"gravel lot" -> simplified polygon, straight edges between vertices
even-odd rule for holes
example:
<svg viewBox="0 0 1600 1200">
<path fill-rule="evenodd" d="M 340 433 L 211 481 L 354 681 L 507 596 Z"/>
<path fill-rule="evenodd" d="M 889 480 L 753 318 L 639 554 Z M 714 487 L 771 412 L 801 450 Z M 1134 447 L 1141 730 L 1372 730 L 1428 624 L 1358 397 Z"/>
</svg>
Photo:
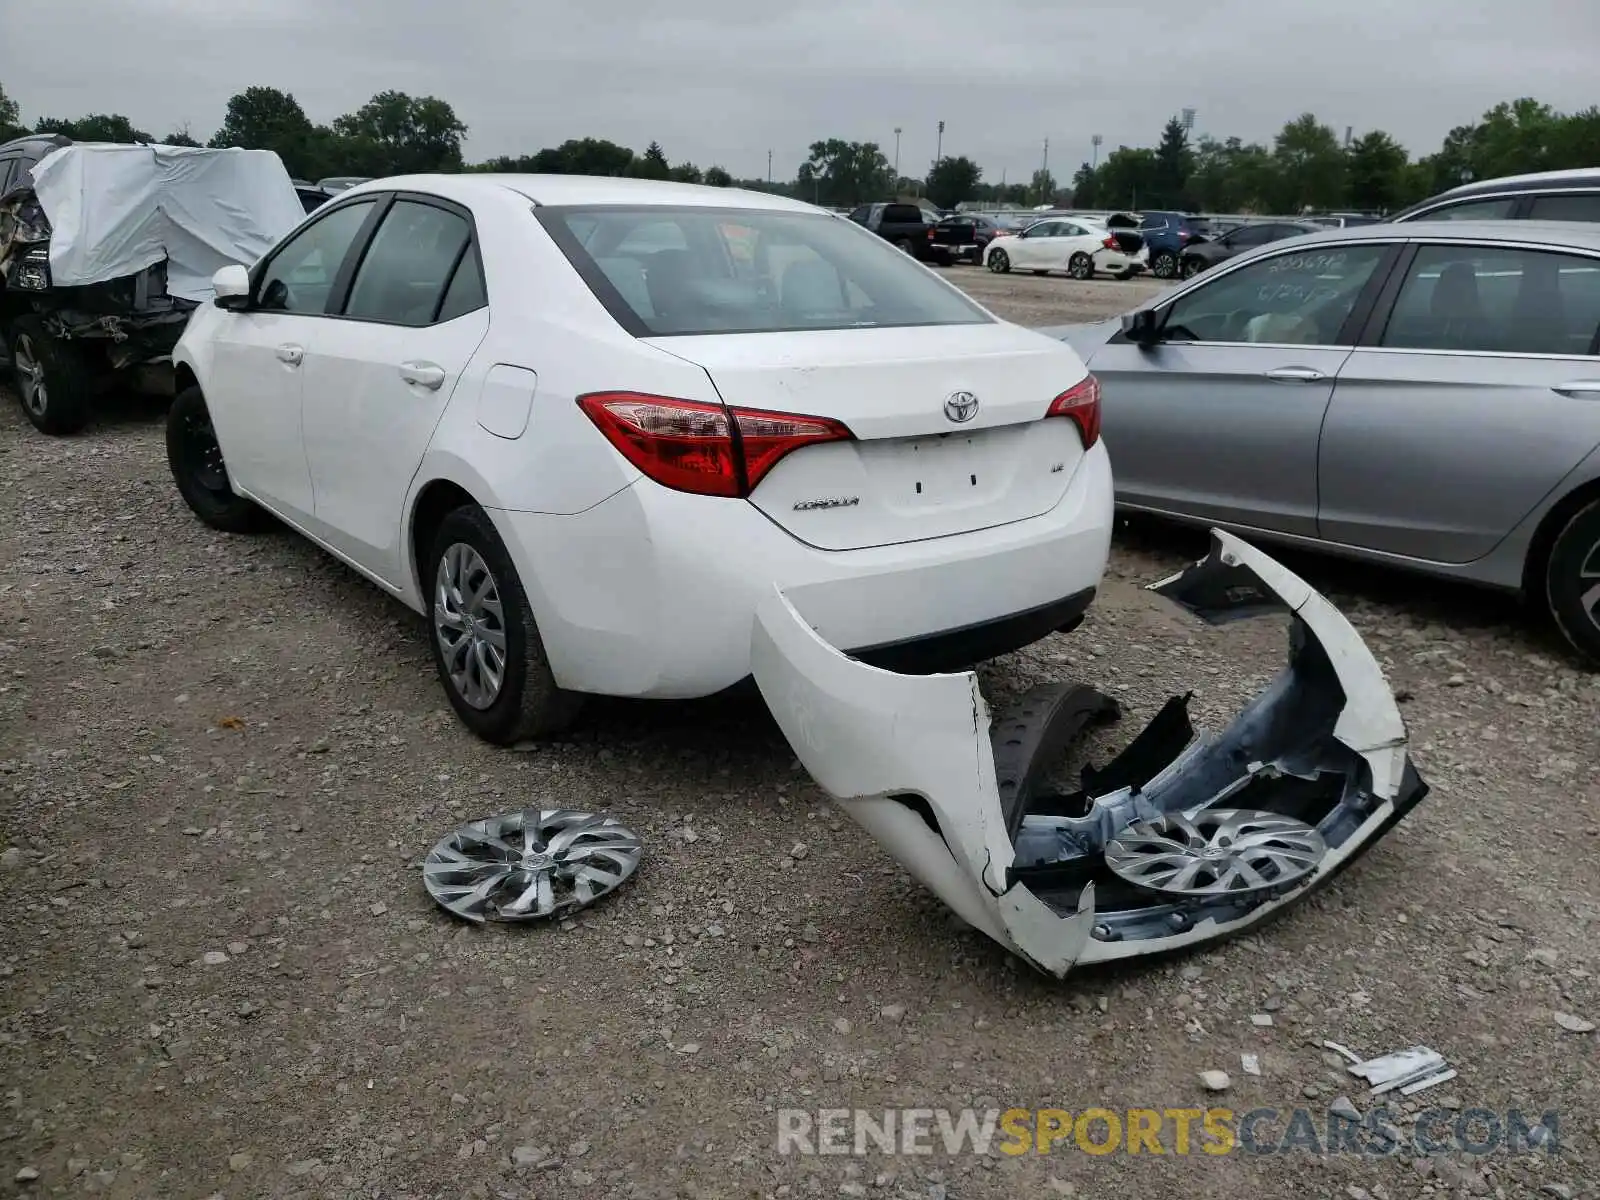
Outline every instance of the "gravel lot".
<svg viewBox="0 0 1600 1200">
<path fill-rule="evenodd" d="M 812 786 L 764 712 L 744 698 L 675 705 L 597 704 L 571 741 L 520 754 L 480 745 L 453 718 L 435 681 L 421 622 L 309 545 L 285 533 L 244 540 L 208 532 L 183 509 L 166 471 L 158 407 L 137 406 L 71 440 L 36 437 L 8 399 L 0 416 L 0 780 L 7 848 L 0 858 L 0 1078 L 0 1193 L 160 1197 L 995 1197 L 1592 1195 L 1600 1174 L 1596 1033 L 1568 1031 L 1600 1020 L 1599 678 L 1582 672 L 1507 600 L 1307 556 L 1286 559 L 1345 609 L 1400 690 L 1430 797 L 1394 834 L 1338 882 L 1258 935 L 1172 962 L 1045 981 L 948 917 Z M 1460 1077 L 1396 1107 L 1558 1111 L 1560 1152 L 1433 1157 L 1206 1154 L 1085 1154 L 1067 1140 L 1047 1155 L 778 1157 L 777 1108 L 1288 1108 L 1371 1102 L 1319 1043 L 1330 1038 L 1370 1055 L 1425 1042 L 1447 1055 Z M 985 668 L 992 699 L 1044 679 L 1081 677 L 1125 701 L 1124 739 L 1173 692 L 1195 688 L 1197 716 L 1222 722 L 1283 662 L 1280 622 L 1202 629 L 1138 588 L 1204 552 L 1203 534 L 1141 526 L 1124 529 L 1102 596 L 1083 627 Z M 460 819 L 525 804 L 609 808 L 646 838 L 645 865 L 625 891 L 565 928 L 477 931 L 450 922 L 424 895 L 417 862 Z M 951 275 L 1006 315 L 1028 323 L 1089 319 L 1131 307 L 1152 285 L 993 276 L 961 267 Z M 1218 1068 L 1233 1076 L 1226 1093 L 1205 1093 L 1197 1073 Z M 1260 1056 L 1260 1077 L 1241 1071 L 1241 1052 Z"/>
</svg>

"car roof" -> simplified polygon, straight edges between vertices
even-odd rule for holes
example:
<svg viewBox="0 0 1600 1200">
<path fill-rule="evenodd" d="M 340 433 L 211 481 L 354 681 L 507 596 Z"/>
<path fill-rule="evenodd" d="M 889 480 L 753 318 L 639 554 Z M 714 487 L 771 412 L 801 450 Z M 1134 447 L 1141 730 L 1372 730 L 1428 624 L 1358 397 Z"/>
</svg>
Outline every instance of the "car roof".
<svg viewBox="0 0 1600 1200">
<path fill-rule="evenodd" d="M 1448 197 L 1453 199 L 1481 194 L 1508 191 L 1534 191 L 1551 187 L 1591 186 L 1600 187 L 1600 168 L 1573 168 L 1505 176 L 1463 184 L 1430 198 L 1430 202 Z"/>
<path fill-rule="evenodd" d="M 418 190 L 467 204 L 476 199 L 502 198 L 509 190 L 541 206 L 625 205 L 711 207 L 807 212 L 820 211 L 812 204 L 752 190 L 675 182 L 603 176 L 475 173 L 411 175 L 371 180 L 341 192 L 341 198 L 375 191 Z"/>
<path fill-rule="evenodd" d="M 32 133 L 0 144 L 0 152 L 21 148 L 47 147 L 56 148 L 72 144 L 72 140 L 64 135 L 52 133 Z"/>
<path fill-rule="evenodd" d="M 1533 242 L 1600 253 L 1600 223 L 1521 220 L 1487 220 L 1483 221 L 1445 221 L 1392 223 L 1330 228 L 1271 243 L 1261 249 L 1276 251 L 1294 245 L 1311 245 L 1379 240 L 1501 242 L 1512 244 Z"/>
</svg>

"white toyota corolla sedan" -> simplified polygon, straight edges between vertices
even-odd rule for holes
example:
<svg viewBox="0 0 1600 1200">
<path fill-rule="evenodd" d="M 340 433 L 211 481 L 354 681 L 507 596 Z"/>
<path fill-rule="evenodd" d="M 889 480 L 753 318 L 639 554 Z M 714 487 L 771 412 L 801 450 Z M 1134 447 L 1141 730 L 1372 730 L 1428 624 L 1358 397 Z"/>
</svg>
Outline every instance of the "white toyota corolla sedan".
<svg viewBox="0 0 1600 1200">
<path fill-rule="evenodd" d="M 1112 473 L 1099 433 L 1099 387 L 1067 344 L 1005 322 L 875 235 L 804 203 L 745 191 L 622 179 L 473 174 L 392 178 L 357 185 L 313 213 L 252 268 L 224 267 L 174 352 L 181 387 L 168 422 L 168 452 L 178 490 L 207 525 L 238 532 L 262 527 L 269 512 L 425 616 L 441 679 L 456 711 L 478 735 L 500 744 L 554 732 L 570 721 L 583 694 L 679 699 L 712 694 L 750 676 L 754 610 L 776 584 L 818 635 L 866 662 L 906 670 L 944 669 L 993 657 L 1078 622 L 1105 570 L 1112 520 Z"/>
</svg>

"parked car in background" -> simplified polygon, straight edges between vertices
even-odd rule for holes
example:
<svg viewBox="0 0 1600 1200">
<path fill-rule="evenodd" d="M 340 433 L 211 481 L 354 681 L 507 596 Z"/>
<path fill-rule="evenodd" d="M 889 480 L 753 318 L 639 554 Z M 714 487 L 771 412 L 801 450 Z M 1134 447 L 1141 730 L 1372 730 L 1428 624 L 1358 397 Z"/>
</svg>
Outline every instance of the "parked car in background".
<svg viewBox="0 0 1600 1200">
<path fill-rule="evenodd" d="M 163 364 L 197 303 L 210 297 L 210 276 L 223 263 L 252 261 L 306 215 L 281 160 L 271 151 L 70 142 L 64 137 L 29 137 L 0 146 L 0 318 L 18 401 L 27 419 L 42 433 L 67 436 L 88 423 L 95 400 L 133 370 Z"/>
<path fill-rule="evenodd" d="M 1307 214 L 1299 219 L 1305 223 L 1321 228 L 1347 228 L 1382 223 L 1382 218 L 1353 213 L 1334 213 L 1332 214 Z"/>
<path fill-rule="evenodd" d="M 1078 349 L 1104 387 L 1104 434 L 1115 461 L 1118 502 L 1131 509 L 1231 527 L 1317 549 L 1522 592 L 1550 612 L 1570 644 L 1600 665 L 1600 227 L 1574 223 L 1453 221 L 1328 231 L 1252 250 L 1116 321 L 1055 330 Z"/>
<path fill-rule="evenodd" d="M 1147 246 L 1150 272 L 1158 278 L 1169 279 L 1178 277 L 1181 271 L 1182 254 L 1191 246 L 1208 240 L 1211 231 L 1204 218 L 1191 214 L 1162 211 L 1147 211 L 1140 214 L 1138 229 Z"/>
<path fill-rule="evenodd" d="M 1512 219 L 1600 222 L 1600 167 L 1515 175 L 1465 184 L 1425 200 L 1389 218 L 1393 222 L 1456 220 L 1472 221 Z"/>
<path fill-rule="evenodd" d="M 750 676 L 753 613 L 777 582 L 821 638 L 877 665 L 976 663 L 1078 622 L 1101 580 L 1109 549 L 1113 484 L 1098 430 L 1098 388 L 1068 344 L 1000 320 L 878 238 L 799 201 L 740 190 L 630 179 L 462 174 L 383 179 L 355 187 L 320 210 L 254 264 L 223 269 L 174 353 L 183 389 L 169 413 L 168 458 L 179 492 L 202 522 L 242 533 L 273 513 L 425 616 L 438 674 L 456 713 L 484 739 L 508 743 L 563 727 L 583 693 L 678 699 L 711 694 Z"/>
<path fill-rule="evenodd" d="M 334 196 L 337 192 L 300 180 L 294 180 L 293 183 L 304 210 L 308 214 L 321 206 Z"/>
<path fill-rule="evenodd" d="M 1145 270 L 1148 260 L 1142 237 L 1130 231 L 1115 231 L 1086 217 L 1064 218 L 1051 217 L 1031 224 L 1014 236 L 991 241 L 984 254 L 984 264 L 994 273 L 1006 273 L 1013 269 L 1028 270 L 1037 275 L 1058 271 L 1083 280 L 1091 279 L 1099 271 L 1125 280 Z"/>
<path fill-rule="evenodd" d="M 893 202 L 881 202 L 858 207 L 850 212 L 849 219 L 876 234 L 917 259 L 939 265 L 950 265 L 952 252 L 948 245 L 936 242 L 934 235 L 935 223 L 929 220 L 924 210 L 916 204 Z"/>
<path fill-rule="evenodd" d="M 952 261 L 961 262 L 981 263 L 987 246 L 997 237 L 1016 232 L 1020 223 L 999 215 L 977 213 L 958 213 L 942 218 L 932 229 L 932 240 L 936 243 L 948 247 Z"/>
<path fill-rule="evenodd" d="M 361 183 L 369 181 L 371 177 L 355 176 L 330 176 L 315 181 L 317 186 L 331 193 L 341 192 Z"/>
<path fill-rule="evenodd" d="M 1227 260 L 1244 251 L 1287 238 L 1321 231 L 1321 226 L 1308 221 L 1265 221 L 1260 223 L 1242 225 L 1205 241 L 1191 243 L 1181 255 L 1181 276 L 1187 278 Z"/>
</svg>

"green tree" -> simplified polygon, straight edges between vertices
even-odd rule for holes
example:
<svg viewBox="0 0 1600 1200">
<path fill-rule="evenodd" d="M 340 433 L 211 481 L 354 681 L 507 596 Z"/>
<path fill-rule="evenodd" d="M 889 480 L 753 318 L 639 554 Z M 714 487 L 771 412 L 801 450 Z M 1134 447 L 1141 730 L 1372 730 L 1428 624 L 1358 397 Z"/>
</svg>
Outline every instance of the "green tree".
<svg viewBox="0 0 1600 1200">
<path fill-rule="evenodd" d="M 1475 178 L 1485 179 L 1499 176 L 1552 169 L 1561 117 L 1549 106 L 1528 97 L 1500 103 L 1484 114 L 1472 136 L 1469 163 Z"/>
<path fill-rule="evenodd" d="M 1160 190 L 1159 173 L 1160 169 L 1155 149 L 1120 146 L 1108 155 L 1099 172 L 1100 206 L 1121 206 L 1131 209 L 1160 207 L 1156 201 Z"/>
<path fill-rule="evenodd" d="M 1591 108 L 1562 117 L 1552 137 L 1551 152 L 1552 167 L 1559 169 L 1600 165 L 1600 106 Z"/>
<path fill-rule="evenodd" d="M 28 132 L 22 122 L 19 104 L 5 93 L 3 86 L 0 86 L 0 140 L 9 140 Z"/>
<path fill-rule="evenodd" d="M 709 186 L 720 187 L 728 187 L 733 186 L 733 179 L 728 171 L 720 166 L 714 165 L 706 170 L 703 182 Z"/>
<path fill-rule="evenodd" d="M 673 181 L 696 184 L 703 182 L 703 173 L 695 164 L 687 162 L 673 166 L 670 170 L 669 177 Z"/>
<path fill-rule="evenodd" d="M 1098 206 L 1099 188 L 1098 172 L 1087 162 L 1083 162 L 1072 178 L 1072 205 L 1081 208 L 1093 208 Z"/>
<path fill-rule="evenodd" d="M 402 92 L 392 90 L 380 92 L 355 112 L 335 119 L 331 130 L 348 144 L 342 148 L 359 168 L 355 173 L 384 175 L 461 170 L 463 164 L 461 147 L 468 130 L 448 103 L 433 96 L 414 97 Z"/>
<path fill-rule="evenodd" d="M 1346 196 L 1349 203 L 1360 209 L 1387 212 L 1402 206 L 1408 193 L 1409 156 L 1404 148 L 1385 132 L 1374 130 L 1353 141 L 1346 152 Z"/>
<path fill-rule="evenodd" d="M 292 176 L 314 178 L 333 172 L 321 170 L 325 165 L 318 152 L 326 148 L 316 129 L 292 94 L 271 87 L 253 86 L 231 97 L 227 104 L 223 122 L 208 144 L 214 148 L 235 147 L 270 150 L 277 153 Z"/>
<path fill-rule="evenodd" d="M 1194 169 L 1194 155 L 1189 144 L 1188 134 L 1179 118 L 1175 116 L 1166 123 L 1155 151 L 1155 162 L 1151 182 L 1151 196 L 1146 206 L 1154 208 L 1179 208 L 1183 206 L 1185 188 Z"/>
<path fill-rule="evenodd" d="M 881 198 L 890 193 L 894 181 L 891 165 L 875 142 L 850 142 L 840 139 L 827 139 L 811 144 L 809 159 L 802 165 L 796 181 L 796 194 L 815 203 L 832 206 L 852 205 Z"/>
<path fill-rule="evenodd" d="M 202 143 L 191 135 L 187 126 L 174 131 L 162 139 L 162 144 L 195 148 L 201 147 Z"/>
<path fill-rule="evenodd" d="M 42 118 L 34 128 L 37 133 L 57 133 L 81 142 L 148 143 L 155 141 L 151 135 L 134 127 L 129 118 L 120 114 L 92 114 L 73 120 Z"/>
<path fill-rule="evenodd" d="M 1027 189 L 1028 203 L 1038 205 L 1053 203 L 1058 188 L 1053 176 L 1047 169 L 1041 168 L 1034 171 Z"/>
<path fill-rule="evenodd" d="M 634 151 L 608 140 L 587 137 L 580 139 L 569 139 L 557 147 L 539 150 L 525 169 L 544 174 L 578 174 L 598 176 L 619 176 L 627 174 L 635 160 Z"/>
<path fill-rule="evenodd" d="M 664 180 L 671 178 L 671 167 L 664 150 L 658 142 L 652 141 L 646 148 L 643 154 L 635 158 L 629 173 L 640 178 Z"/>
<path fill-rule="evenodd" d="M 1318 121 L 1314 114 L 1304 113 L 1284 126 L 1275 139 L 1273 154 L 1277 176 L 1273 207 L 1276 211 L 1293 214 L 1309 209 L 1323 209 L 1337 206 L 1342 202 L 1344 190 L 1345 157 L 1338 139 L 1332 128 Z"/>
<path fill-rule="evenodd" d="M 983 170 L 971 158 L 946 156 L 933 164 L 927 175 L 925 193 L 929 200 L 941 208 L 952 208 L 964 201 L 977 200 Z"/>
</svg>

